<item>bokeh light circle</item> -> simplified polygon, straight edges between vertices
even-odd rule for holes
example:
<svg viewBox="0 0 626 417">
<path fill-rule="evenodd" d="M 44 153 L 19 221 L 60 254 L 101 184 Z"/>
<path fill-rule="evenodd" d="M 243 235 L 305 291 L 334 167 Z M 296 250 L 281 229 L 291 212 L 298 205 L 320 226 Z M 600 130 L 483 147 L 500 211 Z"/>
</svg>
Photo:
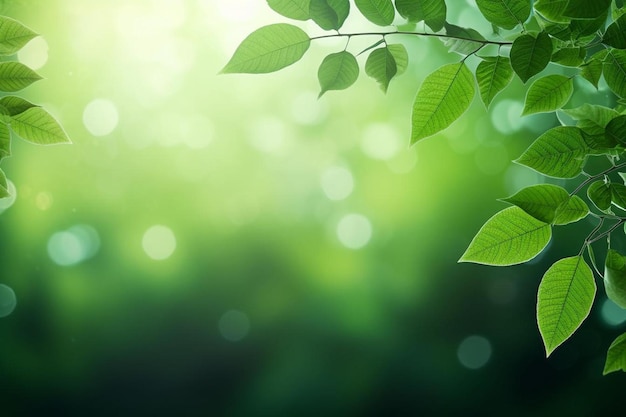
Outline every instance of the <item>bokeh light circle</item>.
<svg viewBox="0 0 626 417">
<path fill-rule="evenodd" d="M 486 365 L 492 355 L 492 350 L 491 343 L 484 337 L 476 335 L 472 335 L 464 339 L 460 344 L 457 351 L 457 357 L 461 364 L 466 368 L 474 370 L 479 369 Z"/>
<path fill-rule="evenodd" d="M 10 195 L 7 197 L 0 199 L 0 214 L 12 206 L 15 202 L 17 197 L 17 193 L 16 188 L 14 184 L 11 180 L 7 180 L 7 189 Z"/>
<path fill-rule="evenodd" d="M 238 310 L 229 310 L 220 317 L 218 324 L 220 334 L 227 340 L 235 342 L 235 341 L 239 341 L 246 337 L 250 330 L 250 320 L 246 314 Z"/>
<path fill-rule="evenodd" d="M 372 234 L 372 229 L 371 224 L 367 217 L 359 214 L 352 213 L 341 218 L 337 226 L 337 236 L 342 245 L 350 249 L 359 249 L 367 245 L 371 238 Z"/>
<path fill-rule="evenodd" d="M 176 237 L 171 229 L 162 225 L 155 225 L 151 227 L 144 233 L 142 241 L 142 246 L 146 254 L 151 258 L 155 260 L 164 260 L 170 257 L 176 248 L 177 244 Z"/>
<path fill-rule="evenodd" d="M 323 171 L 320 180 L 323 191 L 327 198 L 331 200 L 342 200 L 348 197 L 352 193 L 354 186 L 354 182 L 352 174 L 347 168 L 341 167 L 329 167 Z"/>
<path fill-rule="evenodd" d="M 606 299 L 602 305 L 601 311 L 601 315 L 604 322 L 611 326 L 618 326 L 626 322 L 626 310 L 620 307 L 612 301 L 610 299 Z"/>
<path fill-rule="evenodd" d="M 73 226 L 66 230 L 54 233 L 48 240 L 47 250 L 49 256 L 57 265 L 64 266 L 74 265 L 84 261 L 94 256 L 98 251 L 100 247 L 100 240 L 98 232 L 91 226 L 81 224 Z"/>
<path fill-rule="evenodd" d="M 10 315 L 14 311 L 17 304 L 16 296 L 14 292 L 11 288 L 4 284 L 0 284 L 0 318 L 6 317 Z"/>
<path fill-rule="evenodd" d="M 83 122 L 87 130 L 94 136 L 105 136 L 111 133 L 117 127 L 119 120 L 119 116 L 117 106 L 112 101 L 104 99 L 95 99 L 86 106 L 83 115 Z"/>
<path fill-rule="evenodd" d="M 33 70 L 37 70 L 43 67 L 48 62 L 48 53 L 49 47 L 47 41 L 42 37 L 36 37 L 26 44 L 17 54 L 19 61 Z"/>
</svg>

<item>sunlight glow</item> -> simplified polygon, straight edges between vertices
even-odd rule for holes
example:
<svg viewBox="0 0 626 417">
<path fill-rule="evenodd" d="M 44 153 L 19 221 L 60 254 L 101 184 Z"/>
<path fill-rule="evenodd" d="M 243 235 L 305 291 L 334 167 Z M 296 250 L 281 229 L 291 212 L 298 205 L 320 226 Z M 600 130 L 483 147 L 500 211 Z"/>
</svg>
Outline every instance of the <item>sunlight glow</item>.
<svg viewBox="0 0 626 417">
<path fill-rule="evenodd" d="M 103 99 L 95 99 L 86 106 L 83 115 L 83 122 L 88 131 L 95 136 L 105 136 L 109 134 L 117 127 L 119 119 L 118 111 L 116 105 L 109 100 Z"/>
<path fill-rule="evenodd" d="M 460 344 L 457 351 L 458 359 L 463 366 L 469 369 L 475 370 L 484 367 L 490 359 L 492 355 L 492 350 L 491 343 L 485 338 L 481 336 L 473 335 L 464 339 Z"/>
<path fill-rule="evenodd" d="M 0 284 L 0 318 L 6 317 L 10 315 L 14 310 L 17 303 L 16 296 L 13 290 L 9 287 L 3 284 Z"/>
<path fill-rule="evenodd" d="M 371 238 L 372 234 L 372 229 L 370 221 L 363 215 L 351 213 L 345 216 L 340 220 L 337 226 L 337 236 L 342 245 L 350 249 L 359 249 L 367 245 Z"/>
<path fill-rule="evenodd" d="M 175 235 L 170 228 L 162 225 L 155 225 L 151 227 L 144 233 L 142 241 L 142 246 L 146 254 L 151 258 L 155 260 L 164 260 L 170 257 L 176 248 L 177 243 Z"/>
</svg>

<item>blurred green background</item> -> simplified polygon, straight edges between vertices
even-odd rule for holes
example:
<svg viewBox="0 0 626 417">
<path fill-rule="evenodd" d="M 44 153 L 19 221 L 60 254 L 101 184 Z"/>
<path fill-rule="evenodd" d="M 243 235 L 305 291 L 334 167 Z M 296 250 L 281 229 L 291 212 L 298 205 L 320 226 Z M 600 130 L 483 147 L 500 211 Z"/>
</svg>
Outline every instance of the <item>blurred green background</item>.
<svg viewBox="0 0 626 417">
<path fill-rule="evenodd" d="M 601 377 L 606 348 L 623 329 L 626 315 L 607 301 L 601 286 L 590 317 L 575 336 L 546 361 L 535 321 L 535 293 L 542 274 L 554 260 L 577 253 L 590 224 L 561 228 L 540 260 L 507 269 L 456 263 L 483 221 L 506 205 L 495 200 L 544 178 L 512 162 L 539 133 L 558 122 L 551 116 L 520 117 L 524 89 L 518 80 L 486 110 L 479 101 L 449 129 L 412 147 L 408 146 L 412 98 L 425 75 L 444 63 L 458 60 L 436 39 L 401 39 L 411 53 L 410 70 L 392 83 L 386 97 L 365 73 L 349 91 L 328 93 L 318 101 L 317 67 L 324 55 L 344 48 L 344 41 L 317 41 L 301 62 L 278 73 L 265 75 L 217 75 L 241 40 L 260 25 L 284 21 L 261 0 L 24 0 L 2 2 L 2 11 L 40 33 L 17 57 L 46 78 L 23 92 L 25 97 L 48 108 L 61 122 L 74 142 L 71 146 L 39 147 L 22 142 L 13 143 L 13 155 L 1 165 L 14 186 L 15 198 L 0 201 L 0 283 L 14 290 L 18 306 L 0 322 L 0 414 L 10 416 L 43 415 L 214 415 L 237 416 L 274 415 L 599 415 L 623 403 L 624 374 Z M 449 7 L 449 20 L 490 34 L 490 26 L 478 16 L 473 1 L 460 0 Z M 607 99 L 606 92 L 594 93 L 581 84 L 572 104 Z M 356 52 L 374 41 L 354 38 L 349 49 Z M 354 15 L 346 28 L 359 30 L 365 23 Z M 301 24 L 311 34 L 319 33 L 311 24 Z"/>
</svg>

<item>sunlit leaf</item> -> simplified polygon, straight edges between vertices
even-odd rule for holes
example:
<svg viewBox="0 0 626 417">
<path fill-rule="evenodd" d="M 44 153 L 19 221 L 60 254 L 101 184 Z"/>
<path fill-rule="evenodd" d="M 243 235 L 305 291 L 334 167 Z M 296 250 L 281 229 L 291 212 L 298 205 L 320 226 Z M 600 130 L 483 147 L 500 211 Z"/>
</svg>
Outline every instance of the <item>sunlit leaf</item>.
<svg viewBox="0 0 626 417">
<path fill-rule="evenodd" d="M 0 62 L 0 91 L 9 92 L 14 92 L 22 89 L 41 79 L 41 76 L 26 66 L 18 62 Z"/>
<path fill-rule="evenodd" d="M 621 97 L 626 97 L 626 50 L 618 50 L 612 49 L 607 55 L 605 61 L 604 60 L 603 72 L 606 83 L 615 94 Z"/>
<path fill-rule="evenodd" d="M 393 21 L 395 14 L 395 10 L 392 3 L 392 0 L 355 0 L 355 4 L 357 7 L 366 18 L 373 23 L 380 26 L 389 26 Z"/>
<path fill-rule="evenodd" d="M 495 96 L 507 86 L 511 81 L 513 77 L 513 72 L 509 58 L 501 56 L 485 57 L 478 65 L 476 71 L 476 76 L 479 88 L 481 99 L 487 108 Z"/>
<path fill-rule="evenodd" d="M 323 29 L 328 30 L 337 30 L 341 28 L 349 14 L 350 10 L 350 4 L 349 0 L 310 0 L 310 6 L 309 10 L 310 16 L 315 23 Z"/>
<path fill-rule="evenodd" d="M 309 37 L 302 29 L 292 25 L 280 23 L 261 27 L 245 38 L 236 50 L 233 56 L 224 68 L 221 73 L 267 73 L 279 70 L 300 60 L 311 44 Z"/>
<path fill-rule="evenodd" d="M 38 35 L 34 32 L 20 23 L 12 19 L 5 16 L 0 16 L 0 55 L 11 55 L 16 53 L 32 39 Z"/>
<path fill-rule="evenodd" d="M 610 185 L 602 181 L 596 181 L 589 186 L 587 190 L 587 195 L 590 200 L 596 207 L 602 211 L 605 211 L 609 209 L 611 205 L 611 192 Z"/>
<path fill-rule="evenodd" d="M 621 254 L 617 251 L 613 249 L 609 249 L 606 258 L 604 274 L 604 280 L 605 290 L 608 298 L 621 307 L 626 309 L 626 257 Z"/>
<path fill-rule="evenodd" d="M 526 95 L 523 113 L 525 115 L 541 112 L 549 112 L 559 109 L 565 105 L 573 94 L 574 86 L 572 78 L 561 75 L 553 74 L 537 79 L 529 88 Z"/>
<path fill-rule="evenodd" d="M 468 109 L 475 93 L 474 79 L 471 72 L 464 62 L 449 64 L 438 69 L 426 77 L 418 92 L 413 105 L 411 143 L 432 135 L 446 128 Z"/>
<path fill-rule="evenodd" d="M 609 347 L 603 371 L 603 376 L 613 372 L 620 371 L 620 370 L 626 372 L 626 332 L 616 338 Z"/>
<path fill-rule="evenodd" d="M 537 256 L 548 244 L 552 235 L 551 226 L 547 223 L 537 220 L 520 208 L 514 206 L 505 209 L 497 213 L 486 222 L 478 232 L 458 262 L 470 262 L 488 265 L 504 266 L 523 263 Z"/>
<path fill-rule="evenodd" d="M 56 119 L 41 107 L 32 107 L 23 112 L 18 114 L 12 118 L 11 129 L 22 138 L 30 142 L 43 145 L 71 143 L 67 135 L 59 124 Z"/>
<path fill-rule="evenodd" d="M 586 56 L 586 52 L 585 48 L 579 47 L 566 47 L 558 50 L 553 53 L 551 60 L 552 62 L 557 63 L 564 66 L 573 67 L 578 67 L 583 64 L 584 60 Z"/>
<path fill-rule="evenodd" d="M 442 29 L 446 20 L 447 7 L 446 6 L 445 0 L 395 0 L 395 6 L 401 16 L 412 22 L 419 22 L 423 20 L 432 30 L 436 32 Z"/>
<path fill-rule="evenodd" d="M 390 81 L 397 73 L 397 68 L 394 57 L 390 51 L 386 48 L 380 48 L 373 51 L 369 55 L 365 65 L 365 70 L 366 74 L 378 81 L 383 91 L 386 92 Z"/>
<path fill-rule="evenodd" d="M 580 255 L 562 259 L 553 264 L 545 273 L 539 286 L 537 302 L 537 320 L 539 328 L 545 347 L 547 357 L 575 332 L 589 314 L 596 294 L 596 286 L 591 269 Z"/>
<path fill-rule="evenodd" d="M 0 160 L 11 155 L 10 132 L 8 128 L 5 124 L 0 124 Z"/>
<path fill-rule="evenodd" d="M 318 77 L 321 89 L 320 98 L 326 91 L 333 90 L 340 90 L 348 88 L 358 79 L 359 69 L 356 58 L 350 53 L 346 51 L 340 52 L 331 54 L 324 58 L 318 70 Z"/>
<path fill-rule="evenodd" d="M 568 17 L 580 19 L 591 19 L 596 18 L 607 12 L 611 4 L 611 0 L 569 0 L 563 14 Z"/>
<path fill-rule="evenodd" d="M 589 213 L 589 209 L 582 199 L 576 196 L 570 197 L 569 193 L 563 188 L 555 185 L 547 184 L 539 184 L 524 188 L 512 196 L 502 200 L 512 204 L 522 209 L 527 213 L 538 220 L 548 223 L 561 224 L 566 224 L 577 221 L 585 217 Z"/>
<path fill-rule="evenodd" d="M 402 74 L 407 69 L 409 60 L 408 53 L 404 45 L 400 44 L 387 44 L 387 50 L 391 53 L 394 58 L 396 65 L 397 71 L 397 75 Z"/>
<path fill-rule="evenodd" d="M 266 0 L 271 8 L 278 13 L 286 17 L 296 20 L 307 20 L 310 18 L 309 11 L 310 4 L 310 0 Z"/>
<path fill-rule="evenodd" d="M 476 0 L 477 6 L 488 21 L 497 26 L 507 29 L 512 29 L 516 26 L 525 22 L 529 17 L 531 10 L 531 5 L 529 0 Z"/>
<path fill-rule="evenodd" d="M 545 175 L 560 178 L 573 178 L 581 173 L 585 158 L 589 149 L 583 137 L 582 131 L 578 128 L 569 126 L 559 126 L 549 130 L 535 140 L 516 162 L 529 167 Z"/>
<path fill-rule="evenodd" d="M 525 84 L 528 79 L 542 71 L 549 63 L 552 55 L 553 47 L 549 35 L 545 32 L 540 32 L 536 37 L 529 34 L 518 36 L 513 43 L 510 54 L 511 64 L 515 72 Z"/>
<path fill-rule="evenodd" d="M 568 23 L 570 20 L 570 18 L 563 15 L 567 7 L 569 0 L 536 0 L 534 4 L 535 10 L 542 16 L 548 20 L 557 23 Z"/>
<path fill-rule="evenodd" d="M 460 27 L 449 23 L 445 23 L 445 31 L 449 37 L 443 41 L 449 51 L 458 53 L 462 55 L 468 55 L 479 49 L 484 44 L 481 42 L 476 42 L 471 40 L 484 41 L 484 37 L 480 33 L 473 29 Z"/>
</svg>

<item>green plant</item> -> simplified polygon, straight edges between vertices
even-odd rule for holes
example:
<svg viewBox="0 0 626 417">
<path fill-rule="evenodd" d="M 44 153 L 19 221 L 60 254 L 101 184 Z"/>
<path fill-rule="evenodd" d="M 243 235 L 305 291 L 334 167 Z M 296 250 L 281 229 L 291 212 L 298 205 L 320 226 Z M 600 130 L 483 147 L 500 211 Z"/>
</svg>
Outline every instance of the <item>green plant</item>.
<svg viewBox="0 0 626 417">
<path fill-rule="evenodd" d="M 69 138 L 54 117 L 41 107 L 15 95 L 1 95 L 0 100 L 0 160 L 11 155 L 11 140 L 16 136 L 35 144 L 46 145 L 70 142 Z M 20 50 L 32 39 L 38 35 L 34 32 L 20 23 L 6 16 L 0 16 L 0 59 L 0 90 L 3 94 L 17 92 L 41 79 L 37 73 L 14 58 L 16 53 Z M 7 182 L 4 172 L 0 169 L 0 198 L 9 196 Z"/>
<path fill-rule="evenodd" d="M 608 297 L 626 309 L 626 257 L 611 247 L 611 235 L 621 234 L 626 220 L 626 164 L 626 11 L 623 0 L 476 0 L 477 7 L 494 30 L 488 39 L 474 29 L 457 26 L 447 21 L 447 7 L 454 3 L 438 0 L 354 0 L 357 9 L 371 24 L 389 28 L 383 31 L 339 32 L 353 9 L 350 0 L 267 0 L 270 7 L 285 17 L 301 21 L 312 20 L 322 29 L 336 32 L 312 37 L 295 25 L 280 23 L 261 27 L 244 39 L 222 71 L 226 73 L 266 73 L 279 70 L 300 60 L 315 40 L 332 37 L 347 38 L 346 48 L 324 58 L 318 70 L 320 93 L 348 88 L 359 76 L 357 57 L 348 48 L 351 37 L 372 36 L 376 41 L 360 53 L 368 53 L 364 71 L 386 91 L 390 82 L 406 69 L 410 58 L 403 44 L 390 42 L 391 38 L 419 36 L 441 38 L 449 50 L 462 55 L 458 62 L 442 66 L 424 79 L 413 104 L 411 143 L 415 143 L 446 128 L 467 110 L 478 90 L 485 107 L 517 76 L 527 86 L 523 114 L 558 112 L 563 125 L 551 128 L 537 138 L 516 161 L 548 177 L 579 180 L 572 192 L 554 184 L 538 184 L 523 189 L 503 201 L 513 205 L 497 213 L 483 225 L 459 261 L 499 266 L 523 263 L 539 255 L 551 239 L 553 228 L 591 217 L 596 223 L 582 244 L 579 252 L 556 262 L 546 272 L 539 287 L 537 305 L 537 322 L 548 356 L 574 333 L 588 315 L 597 292 L 593 269 L 604 281 Z M 564 109 L 577 87 L 576 78 L 584 80 L 597 89 L 602 78 L 611 91 L 604 106 L 588 104 L 575 108 Z M 609 348 L 604 373 L 626 369 L 626 333 L 617 338 Z M 591 244 L 607 240 L 608 251 L 603 273 L 599 270 Z M 478 60 L 475 72 L 467 64 L 468 60 Z M 423 31 L 415 30 L 418 22 L 424 22 Z"/>
</svg>

